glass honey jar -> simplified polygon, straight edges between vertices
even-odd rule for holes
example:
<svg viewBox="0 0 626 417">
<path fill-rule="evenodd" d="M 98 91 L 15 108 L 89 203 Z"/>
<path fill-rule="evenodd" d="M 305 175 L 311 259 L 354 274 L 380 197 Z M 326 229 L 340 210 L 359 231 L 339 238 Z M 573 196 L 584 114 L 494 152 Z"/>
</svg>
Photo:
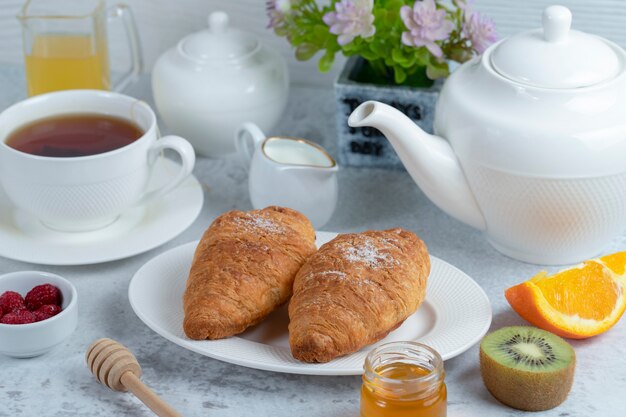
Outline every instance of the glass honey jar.
<svg viewBox="0 0 626 417">
<path fill-rule="evenodd" d="M 392 342 L 380 346 L 370 352 L 365 361 L 361 394 L 360 417 L 445 417 L 447 413 L 447 390 L 444 381 L 445 376 L 442 358 L 436 351 L 425 345 L 414 342 Z"/>
</svg>

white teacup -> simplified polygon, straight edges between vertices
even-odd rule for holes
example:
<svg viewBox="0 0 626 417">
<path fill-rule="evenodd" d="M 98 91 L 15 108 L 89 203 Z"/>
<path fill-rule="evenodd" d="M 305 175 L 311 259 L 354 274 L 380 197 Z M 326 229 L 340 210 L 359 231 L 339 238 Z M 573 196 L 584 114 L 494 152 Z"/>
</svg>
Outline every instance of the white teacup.
<svg viewBox="0 0 626 417">
<path fill-rule="evenodd" d="M 253 208 L 258 209 L 273 205 L 288 207 L 299 211 L 308 217 L 315 228 L 319 229 L 329 221 L 336 207 L 338 196 L 337 165 L 333 158 L 320 146 L 305 139 L 280 136 L 274 137 L 266 137 L 257 125 L 245 122 L 237 131 L 235 137 L 235 145 L 240 156 L 249 167 L 249 192 Z"/>
<path fill-rule="evenodd" d="M 134 98 L 117 93 L 93 90 L 67 90 L 36 96 L 13 105 L 0 114 L 0 181 L 7 195 L 16 207 L 33 215 L 48 227 L 62 231 L 84 231 L 98 229 L 115 221 L 120 214 L 132 207 L 144 204 L 169 192 L 181 183 L 192 171 L 195 161 L 194 149 L 186 140 L 176 136 L 159 137 L 155 114 L 147 104 Z M 9 147 L 5 142 L 12 132 L 24 125 L 43 118 L 81 113 L 100 114 L 119 117 L 134 122 L 145 132 L 142 137 L 123 147 L 107 152 L 88 156 L 70 157 L 51 157 L 28 154 Z M 164 149 L 171 149 L 179 154 L 182 162 L 181 169 L 170 182 L 155 190 L 146 190 L 156 160 Z"/>
</svg>

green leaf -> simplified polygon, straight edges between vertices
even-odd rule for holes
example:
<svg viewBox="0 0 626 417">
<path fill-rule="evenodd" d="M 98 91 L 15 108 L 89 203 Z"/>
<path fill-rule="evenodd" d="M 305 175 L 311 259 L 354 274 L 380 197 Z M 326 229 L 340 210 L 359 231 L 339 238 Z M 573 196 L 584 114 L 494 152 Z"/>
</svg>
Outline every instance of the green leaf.
<svg viewBox="0 0 626 417">
<path fill-rule="evenodd" d="M 401 67 L 394 67 L 394 79 L 397 85 L 398 84 L 402 84 L 405 80 L 406 82 L 407 74 Z"/>
<path fill-rule="evenodd" d="M 376 41 L 371 43 L 369 48 L 373 51 L 379 56 L 383 57 L 388 56 L 388 46 L 385 41 L 382 41 L 378 40 Z"/>
<path fill-rule="evenodd" d="M 391 10 L 398 9 L 398 10 L 404 5 L 408 3 L 411 4 L 414 2 L 407 2 L 400 0 L 391 0 L 393 1 L 389 1 L 386 7 L 386 9 Z"/>
<path fill-rule="evenodd" d="M 415 57 L 415 61 L 417 66 L 421 66 L 422 67 L 427 65 L 429 61 L 431 56 L 429 51 L 428 51 L 426 47 L 422 47 L 418 49 L 417 49 L 414 55 Z"/>
<path fill-rule="evenodd" d="M 318 24 L 313 27 L 312 33 L 314 37 L 323 39 L 327 37 L 330 34 L 329 29 L 326 25 L 320 24 Z"/>
<path fill-rule="evenodd" d="M 445 77 L 449 75 L 449 70 L 448 66 L 446 62 L 441 63 L 435 62 L 430 62 L 427 67 L 426 72 L 428 78 L 433 80 Z"/>
<path fill-rule="evenodd" d="M 394 48 L 391 52 L 391 56 L 394 61 L 401 64 L 406 62 L 407 60 L 404 55 L 403 52 L 400 48 Z"/>
<path fill-rule="evenodd" d="M 288 32 L 287 28 L 284 26 L 276 26 L 274 29 L 275 34 L 282 37 L 287 36 Z"/>
<path fill-rule="evenodd" d="M 335 54 L 331 51 L 327 51 L 320 59 L 318 63 L 318 68 L 320 72 L 328 72 L 332 67 L 334 62 L 334 58 Z"/>
<path fill-rule="evenodd" d="M 403 68 L 411 68 L 415 66 L 417 60 L 416 59 L 416 55 L 414 54 L 409 54 L 409 55 L 405 57 L 405 61 L 401 63 L 399 64 L 401 64 Z"/>
<path fill-rule="evenodd" d="M 298 34 L 294 34 L 289 37 L 290 42 L 293 46 L 297 46 L 305 42 L 306 41 L 306 37 L 304 35 Z"/>
<path fill-rule="evenodd" d="M 462 45 L 457 45 L 447 50 L 446 56 L 455 61 L 462 63 L 467 61 L 472 58 L 473 54 L 471 50 L 467 48 Z"/>
<path fill-rule="evenodd" d="M 374 14 L 375 19 L 374 20 L 375 23 L 384 21 L 387 15 L 387 11 L 384 9 L 375 9 L 373 14 Z"/>
<path fill-rule="evenodd" d="M 378 54 L 375 53 L 369 50 L 364 50 L 358 54 L 366 60 L 369 61 L 375 60 L 374 59 L 378 58 Z"/>
<path fill-rule="evenodd" d="M 358 50 L 358 44 L 354 41 L 340 47 L 345 51 L 348 52 L 354 52 Z"/>
<path fill-rule="evenodd" d="M 305 61 L 310 59 L 320 50 L 316 45 L 309 43 L 303 43 L 296 48 L 295 55 L 297 60 L 301 61 Z"/>
</svg>

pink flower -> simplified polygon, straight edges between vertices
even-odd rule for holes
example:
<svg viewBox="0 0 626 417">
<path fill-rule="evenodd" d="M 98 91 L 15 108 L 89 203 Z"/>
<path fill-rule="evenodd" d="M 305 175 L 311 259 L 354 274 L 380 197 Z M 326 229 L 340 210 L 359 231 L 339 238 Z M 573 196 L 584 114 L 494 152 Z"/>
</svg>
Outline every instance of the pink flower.
<svg viewBox="0 0 626 417">
<path fill-rule="evenodd" d="M 275 27 L 279 25 L 283 22 L 285 14 L 289 12 L 291 8 L 290 0 L 267 0 L 266 3 L 266 8 L 267 14 L 270 20 L 267 27 L 271 28 Z"/>
<path fill-rule="evenodd" d="M 408 6 L 403 6 L 400 10 L 401 17 L 408 31 L 402 33 L 402 43 L 408 46 L 420 47 L 425 46 L 434 56 L 439 58 L 444 55 L 440 47 L 434 41 L 446 39 L 452 31 L 454 27 L 454 23 L 447 19 L 445 10 L 437 9 L 434 0 L 417 0 L 412 8 Z"/>
<path fill-rule="evenodd" d="M 470 41 L 474 50 L 480 54 L 484 52 L 491 44 L 497 40 L 497 35 L 494 22 L 490 18 L 482 17 L 478 12 L 474 12 L 466 15 L 465 21 L 463 26 L 463 30 L 465 34 Z"/>
<path fill-rule="evenodd" d="M 373 0 L 343 0 L 335 4 L 335 11 L 326 13 L 323 17 L 323 21 L 329 26 L 332 34 L 339 35 L 337 40 L 340 45 L 344 45 L 351 42 L 358 36 L 366 38 L 374 35 L 376 29 L 373 24 L 374 20 L 374 15 L 372 14 L 373 6 Z"/>
</svg>

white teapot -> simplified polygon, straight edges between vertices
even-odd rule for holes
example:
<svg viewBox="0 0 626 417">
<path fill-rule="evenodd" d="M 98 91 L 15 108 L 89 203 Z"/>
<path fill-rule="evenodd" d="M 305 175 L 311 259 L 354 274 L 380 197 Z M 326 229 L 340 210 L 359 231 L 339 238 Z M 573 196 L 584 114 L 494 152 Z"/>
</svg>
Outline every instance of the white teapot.
<svg viewBox="0 0 626 417">
<path fill-rule="evenodd" d="M 372 126 L 380 129 L 390 141 L 413 179 L 433 202 L 452 216 L 485 232 L 490 243 L 504 254 L 530 263 L 553 264 L 574 263 L 597 255 L 626 228 L 626 54 L 620 47 L 604 39 L 570 29 L 572 13 L 564 6 L 549 6 L 543 13 L 543 29 L 531 30 L 503 40 L 492 46 L 482 55 L 460 66 L 445 83 L 438 100 L 434 125 L 436 135 L 427 134 L 401 113 L 390 106 L 372 101 L 364 103 L 353 112 L 349 119 L 350 126 Z"/>
<path fill-rule="evenodd" d="M 216 157 L 235 152 L 234 135 L 236 130 L 243 122 L 252 121 L 267 131 L 274 126 L 284 111 L 287 101 L 289 83 L 287 67 L 283 58 L 275 51 L 262 44 L 255 35 L 231 27 L 227 13 L 218 11 L 210 14 L 208 21 L 208 29 L 192 34 L 184 38 L 173 48 L 164 53 L 155 64 L 152 76 L 152 87 L 156 107 L 171 132 L 183 136 L 190 141 L 199 155 Z"/>
</svg>

